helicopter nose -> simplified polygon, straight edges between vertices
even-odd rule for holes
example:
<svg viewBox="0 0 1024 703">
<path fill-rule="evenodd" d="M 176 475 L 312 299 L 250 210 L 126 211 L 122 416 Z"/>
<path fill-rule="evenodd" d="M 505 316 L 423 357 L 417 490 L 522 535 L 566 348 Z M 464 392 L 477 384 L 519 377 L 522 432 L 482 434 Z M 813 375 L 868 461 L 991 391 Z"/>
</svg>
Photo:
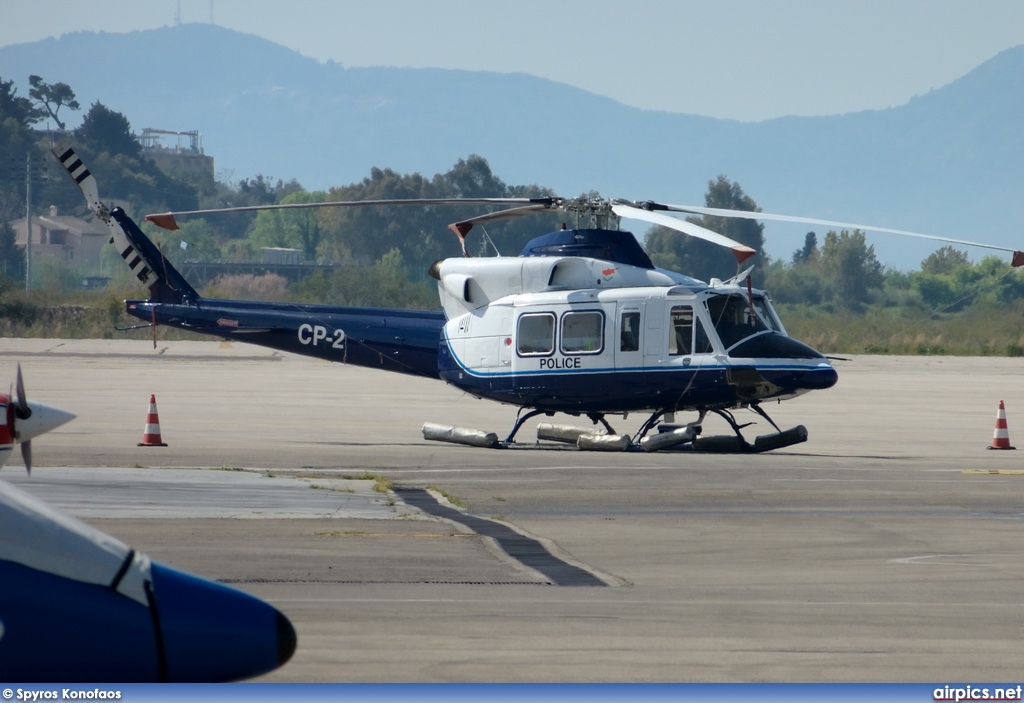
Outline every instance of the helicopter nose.
<svg viewBox="0 0 1024 703">
<path fill-rule="evenodd" d="M 800 388 L 808 390 L 818 390 L 830 388 L 838 381 L 838 375 L 834 368 L 826 362 L 819 364 L 815 367 L 808 369 L 801 374 L 797 380 L 797 384 Z"/>
<path fill-rule="evenodd" d="M 17 441 L 25 442 L 54 429 L 74 419 L 75 414 L 37 402 L 29 401 L 28 405 L 30 412 L 27 417 L 16 417 L 14 421 L 14 427 Z"/>
</svg>

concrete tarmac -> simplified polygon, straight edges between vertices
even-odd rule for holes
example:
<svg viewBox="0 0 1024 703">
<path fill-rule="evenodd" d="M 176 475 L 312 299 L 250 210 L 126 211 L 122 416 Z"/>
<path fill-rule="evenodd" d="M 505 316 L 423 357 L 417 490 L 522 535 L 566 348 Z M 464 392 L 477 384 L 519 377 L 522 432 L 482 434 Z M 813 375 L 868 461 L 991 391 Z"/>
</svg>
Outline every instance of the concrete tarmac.
<svg viewBox="0 0 1024 703">
<path fill-rule="evenodd" d="M 507 433 L 516 409 L 466 396 L 439 382 L 320 362 L 243 345 L 203 342 L 83 341 L 2 339 L 0 343 L 0 379 L 21 362 L 29 398 L 76 412 L 77 420 L 33 442 L 34 473 L 26 477 L 16 451 L 1 476 L 157 559 L 239 587 L 274 603 L 291 618 L 300 639 L 294 659 L 262 681 L 566 681 L 807 681 L 1018 682 L 1024 617 L 1024 451 L 990 451 L 998 402 L 1005 399 L 1011 444 L 1024 429 L 1024 359 L 860 356 L 838 362 L 838 386 L 766 408 L 781 427 L 805 424 L 809 442 L 766 454 L 600 453 L 561 449 L 488 450 L 424 441 L 419 429 L 426 420 Z M 553 585 L 544 573 L 514 557 L 480 524 L 538 541 L 560 562 L 595 576 L 598 586 Z M 477 521 L 448 521 L 427 515 L 384 488 L 378 476 L 400 488 L 431 488 Z M 156 395 L 164 447 L 139 447 L 150 394 Z M 756 414 L 740 412 L 749 438 L 772 431 Z M 618 431 L 633 433 L 645 417 L 609 418 Z M 705 434 L 726 434 L 726 425 L 715 417 L 705 423 Z M 519 439 L 531 444 L 537 423 L 527 423 Z M 588 420 L 554 418 L 583 426 Z"/>
</svg>

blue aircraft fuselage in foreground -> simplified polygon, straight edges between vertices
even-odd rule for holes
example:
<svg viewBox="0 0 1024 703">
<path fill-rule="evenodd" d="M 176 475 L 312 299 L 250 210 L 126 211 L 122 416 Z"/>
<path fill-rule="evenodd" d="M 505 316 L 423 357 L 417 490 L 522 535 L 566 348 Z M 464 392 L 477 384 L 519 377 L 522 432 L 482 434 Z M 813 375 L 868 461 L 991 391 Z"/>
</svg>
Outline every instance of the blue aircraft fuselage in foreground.
<svg viewBox="0 0 1024 703">
<path fill-rule="evenodd" d="M 217 682 L 250 678 L 276 668 L 288 660 L 296 648 L 296 633 L 287 618 L 272 606 L 248 594 L 153 561 L 113 537 L 57 511 L 26 492 L 0 480 L 0 680 L 8 682 Z M 31 440 L 74 418 L 71 413 L 27 399 L 19 363 L 16 395 L 0 393 L 0 468 L 4 465 L 14 443 L 20 444 L 26 469 L 31 470 Z"/>
<path fill-rule="evenodd" d="M 27 493 L 0 480 L 0 638 L 0 680 L 34 682 L 218 682 L 251 678 L 274 669 L 288 660 L 296 648 L 296 633 L 287 618 L 274 607 L 248 594 L 153 561 L 114 538 L 57 511 Z"/>
</svg>

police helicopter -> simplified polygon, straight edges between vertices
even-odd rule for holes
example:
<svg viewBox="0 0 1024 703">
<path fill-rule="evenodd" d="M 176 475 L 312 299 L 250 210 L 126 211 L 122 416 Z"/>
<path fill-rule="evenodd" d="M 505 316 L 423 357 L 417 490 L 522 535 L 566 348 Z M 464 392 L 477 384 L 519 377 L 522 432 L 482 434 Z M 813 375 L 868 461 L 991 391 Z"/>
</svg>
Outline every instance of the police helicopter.
<svg viewBox="0 0 1024 703">
<path fill-rule="evenodd" d="M 556 197 L 354 201 L 234 208 L 148 215 L 145 219 L 167 229 L 177 229 L 175 216 L 262 209 L 412 205 L 478 205 L 490 211 L 448 226 L 461 240 L 464 257 L 437 260 L 428 271 L 437 282 L 441 312 L 211 299 L 201 297 L 121 208 L 108 209 L 100 200 L 95 179 L 70 147 L 57 146 L 52 151 L 81 189 L 92 212 L 110 228 L 111 240 L 138 280 L 150 289 L 149 300 L 125 300 L 127 312 L 155 327 L 159 324 L 339 362 L 440 379 L 469 394 L 519 407 L 518 416 L 506 438 L 468 428 L 424 424 L 423 437 L 489 447 L 511 447 L 527 419 L 559 413 L 590 418 L 594 428 L 580 429 L 542 422 L 537 437 L 572 443 L 587 450 L 676 449 L 746 452 L 766 451 L 806 441 L 808 434 L 802 425 L 782 431 L 762 406 L 835 385 L 838 376 L 828 357 L 788 335 L 766 292 L 752 288 L 749 268 L 730 279 L 704 281 L 656 267 L 631 233 L 618 229 L 622 218 L 658 224 L 730 249 L 740 266 L 756 251 L 722 235 L 668 214 L 675 213 L 781 220 L 886 232 L 996 249 L 1004 248 L 898 230 L 807 218 L 638 201 Z M 568 224 L 528 242 L 520 255 L 477 258 L 466 256 L 465 239 L 474 225 L 543 212 L 561 212 Z M 749 409 L 776 430 L 748 442 L 734 411 Z M 607 417 L 643 413 L 647 418 L 632 435 L 617 434 Z M 709 412 L 724 418 L 734 434 L 722 437 L 701 437 L 702 423 Z M 696 411 L 697 421 L 675 425 L 675 412 Z M 1013 266 L 1024 264 L 1024 254 L 1014 251 Z"/>
</svg>

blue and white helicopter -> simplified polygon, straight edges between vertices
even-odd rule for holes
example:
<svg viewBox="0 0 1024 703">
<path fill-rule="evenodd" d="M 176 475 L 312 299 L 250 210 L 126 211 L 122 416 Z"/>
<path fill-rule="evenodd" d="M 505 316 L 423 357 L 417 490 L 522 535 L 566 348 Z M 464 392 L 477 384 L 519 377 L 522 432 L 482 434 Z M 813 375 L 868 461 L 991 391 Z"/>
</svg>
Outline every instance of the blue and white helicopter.
<svg viewBox="0 0 1024 703">
<path fill-rule="evenodd" d="M 428 272 L 436 279 L 442 310 L 435 312 L 211 299 L 200 296 L 121 208 L 108 209 L 99 199 L 95 179 L 71 148 L 59 146 L 52 151 L 84 193 L 90 209 L 111 229 L 111 240 L 135 276 L 151 290 L 149 300 L 126 300 L 127 312 L 145 321 L 339 362 L 440 379 L 472 395 L 520 407 L 519 416 L 506 438 L 469 429 L 424 425 L 424 437 L 495 447 L 511 447 L 523 423 L 534 416 L 560 413 L 591 418 L 595 429 L 578 430 L 542 423 L 540 438 L 574 442 L 582 448 L 623 450 L 675 448 L 743 452 L 765 451 L 807 441 L 804 426 L 781 431 L 761 406 L 766 401 L 779 401 L 835 385 L 838 375 L 826 356 L 788 335 L 767 294 L 750 286 L 749 269 L 730 279 L 706 282 L 654 266 L 632 234 L 617 228 L 623 217 L 658 224 L 731 249 L 739 265 L 756 253 L 750 247 L 667 213 L 780 220 L 895 233 L 973 246 L 996 247 L 897 230 L 790 216 L 621 200 L 546 198 L 508 198 L 356 201 L 235 208 L 149 215 L 146 219 L 168 229 L 177 229 L 175 216 L 276 208 L 393 206 L 398 205 L 477 205 L 500 209 L 449 225 L 462 242 L 474 225 L 537 213 L 560 212 L 574 224 L 531 240 L 518 257 L 450 258 L 435 262 Z M 738 409 L 749 409 L 770 423 L 776 431 L 747 442 L 733 413 Z M 633 435 L 616 435 L 606 417 L 643 412 L 648 417 Z M 702 422 L 709 411 L 723 417 L 735 434 L 724 437 L 700 437 Z M 664 421 L 680 411 L 697 411 L 698 419 L 684 426 Z M 1014 266 L 1024 264 L 1024 254 L 1014 252 Z"/>
</svg>

